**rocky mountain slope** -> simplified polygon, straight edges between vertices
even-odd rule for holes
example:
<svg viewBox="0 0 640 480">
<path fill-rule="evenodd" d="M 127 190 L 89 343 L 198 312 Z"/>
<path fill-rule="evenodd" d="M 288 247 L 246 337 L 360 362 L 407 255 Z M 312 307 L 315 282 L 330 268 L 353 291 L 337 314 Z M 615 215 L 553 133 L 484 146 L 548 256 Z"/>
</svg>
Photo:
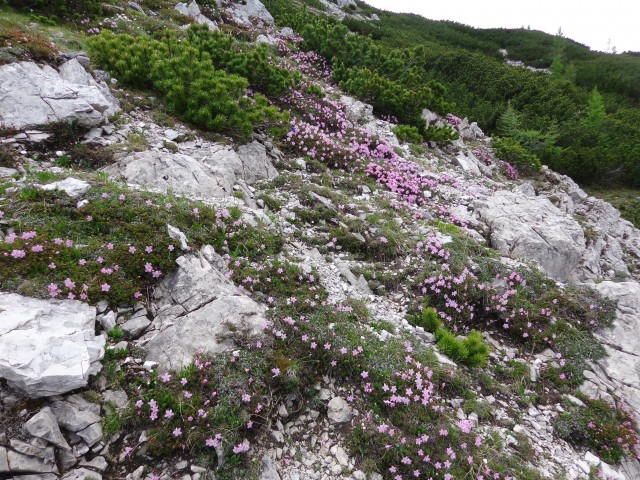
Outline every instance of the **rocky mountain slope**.
<svg viewBox="0 0 640 480">
<path fill-rule="evenodd" d="M 5 46 L 13 56 L 0 70 L 0 478 L 27 479 L 347 479 L 533 479 L 640 478 L 637 450 L 640 407 L 640 365 L 636 351 L 640 330 L 640 233 L 609 204 L 587 195 L 573 180 L 547 169 L 524 178 L 495 156 L 491 139 L 469 120 L 423 111 L 425 125 L 451 126 L 458 140 L 417 144 L 399 142 L 390 119 L 376 118 L 370 105 L 346 95 L 332 82 L 323 59 L 300 48 L 301 39 L 289 28 L 276 28 L 270 14 L 258 0 L 207 7 L 191 2 L 167 11 L 132 2 L 117 7 L 105 22 L 175 21 L 174 27 L 196 23 L 243 38 L 241 49 L 267 43 L 272 63 L 299 74 L 302 88 L 288 90 L 279 108 L 293 112 L 288 134 L 275 135 L 259 127 L 247 138 L 214 134 L 168 114 L 156 91 L 132 89 L 99 67 L 89 52 L 55 52 L 47 62 Z"/>
</svg>

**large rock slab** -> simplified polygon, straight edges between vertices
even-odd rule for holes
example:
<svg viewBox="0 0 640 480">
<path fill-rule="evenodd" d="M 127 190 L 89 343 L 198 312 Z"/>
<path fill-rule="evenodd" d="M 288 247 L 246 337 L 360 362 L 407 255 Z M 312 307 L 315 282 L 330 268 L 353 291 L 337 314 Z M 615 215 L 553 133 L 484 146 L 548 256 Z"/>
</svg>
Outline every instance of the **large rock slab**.
<svg viewBox="0 0 640 480">
<path fill-rule="evenodd" d="M 58 121 L 70 122 L 76 120 L 80 125 L 90 127 L 103 123 L 114 110 L 114 106 L 97 85 L 88 85 L 65 79 L 56 70 L 49 66 L 40 67 L 32 62 L 19 62 L 0 66 L 0 124 L 21 129 Z"/>
<path fill-rule="evenodd" d="M 234 167 L 239 168 L 240 162 L 235 165 L 231 156 L 229 163 L 222 163 L 215 171 L 191 156 L 182 154 L 171 154 L 158 151 L 145 151 L 132 154 L 125 157 L 116 164 L 106 168 L 109 173 L 122 177 L 129 183 L 165 191 L 170 189 L 178 194 L 187 195 L 198 198 L 221 198 L 230 195 L 236 179 Z"/>
<path fill-rule="evenodd" d="M 100 361 L 104 353 L 104 337 L 95 337 L 95 308 L 81 302 L 68 300 L 41 300 L 8 293 L 0 293 L 0 378 L 5 378 L 10 386 L 33 398 L 62 394 L 75 389 L 86 386 L 90 375 L 98 372 L 101 367 Z"/>
<path fill-rule="evenodd" d="M 617 302 L 617 314 L 613 328 L 601 330 L 595 334 L 596 338 L 603 343 L 608 356 L 598 362 L 601 369 L 593 369 L 600 380 L 599 385 L 612 385 L 615 389 L 598 396 L 607 397 L 607 393 L 621 397 L 634 411 L 636 418 L 640 419 L 640 357 L 638 353 L 640 349 L 640 284 L 634 281 L 617 283 L 606 281 L 592 286 L 601 294 Z"/>
<path fill-rule="evenodd" d="M 229 334 L 233 332 L 243 332 L 254 335 L 261 335 L 262 328 L 266 321 L 263 307 L 237 289 L 215 265 L 215 254 L 211 247 L 204 247 L 198 254 L 182 256 L 177 259 L 178 268 L 174 274 L 163 281 L 156 291 L 158 313 L 153 324 L 159 332 L 146 343 L 147 360 L 159 362 L 159 371 L 179 369 L 191 362 L 195 354 L 201 351 L 214 353 L 231 350 L 235 345 Z"/>
<path fill-rule="evenodd" d="M 180 13 L 193 19 L 197 23 L 206 25 L 211 30 L 217 30 L 217 26 L 216 22 L 211 20 L 201 13 L 199 5 L 194 0 L 188 4 L 186 3 L 178 3 L 174 8 Z"/>
<path fill-rule="evenodd" d="M 237 151 L 242 163 L 242 178 L 248 184 L 253 184 L 261 180 L 268 180 L 276 177 L 278 173 L 267 155 L 265 146 L 256 141 L 249 144 L 241 146 Z"/>
<path fill-rule="evenodd" d="M 491 245 L 502 253 L 520 258 L 536 260 L 549 276 L 559 281 L 567 281 L 574 269 L 579 265 L 586 247 L 583 229 L 572 217 L 559 210 L 546 198 L 529 194 L 524 191 L 501 191 L 488 198 L 476 201 L 476 213 L 480 222 L 486 226 L 487 235 Z"/>
<path fill-rule="evenodd" d="M 226 8 L 226 12 L 232 16 L 239 23 L 261 27 L 264 26 L 272 26 L 276 23 L 273 17 L 262 3 L 258 0 L 244 0 L 240 2 L 225 0 L 221 3 Z"/>
<path fill-rule="evenodd" d="M 171 189 L 175 193 L 198 198 L 223 198 L 233 194 L 233 186 L 241 179 L 250 185 L 262 180 L 274 178 L 278 173 L 267 155 L 265 147 L 257 141 L 240 147 L 237 154 L 230 146 L 206 142 L 197 148 L 184 147 L 184 153 L 170 153 L 154 150 L 150 150 L 127 155 L 105 169 L 110 174 L 123 178 L 129 183 L 164 191 Z"/>
<path fill-rule="evenodd" d="M 84 68 L 77 58 L 72 58 L 60 66 L 58 70 L 61 78 L 75 85 L 81 85 L 89 87 L 94 87 L 98 88 L 110 105 L 104 113 L 108 118 L 121 109 L 120 108 L 119 102 L 112 94 L 105 81 L 97 82 Z"/>
<path fill-rule="evenodd" d="M 50 407 L 45 407 L 38 413 L 31 418 L 29 420 L 23 427 L 27 433 L 35 437 L 41 438 L 67 451 L 71 449 L 61 432 L 57 420 Z"/>
</svg>

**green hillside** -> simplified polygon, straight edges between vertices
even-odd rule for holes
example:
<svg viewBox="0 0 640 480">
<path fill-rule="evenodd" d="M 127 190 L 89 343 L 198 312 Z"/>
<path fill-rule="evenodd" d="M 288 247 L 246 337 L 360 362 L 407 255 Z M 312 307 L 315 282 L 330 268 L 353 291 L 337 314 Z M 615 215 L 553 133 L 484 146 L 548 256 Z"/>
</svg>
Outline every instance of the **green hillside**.
<svg viewBox="0 0 640 480">
<path fill-rule="evenodd" d="M 430 106 L 437 111 L 447 106 L 451 113 L 477 122 L 488 133 L 512 137 L 542 162 L 582 183 L 640 185 L 640 55 L 632 52 L 617 55 L 592 51 L 587 47 L 564 37 L 526 29 L 478 29 L 451 22 L 429 20 L 414 14 L 396 14 L 375 9 L 360 1 L 347 12 L 362 14 L 360 18 L 348 17 L 340 22 L 330 18 L 323 20 L 322 5 L 314 1 L 299 2 L 297 10 L 284 0 L 265 0 L 265 4 L 279 24 L 292 26 L 301 32 L 307 49 L 318 51 L 329 60 L 338 73 L 337 81 L 344 87 L 347 81 L 339 65 L 355 68 L 360 64 L 381 77 L 401 84 L 411 92 L 416 81 L 440 86 L 443 102 Z M 376 105 L 375 96 L 355 87 L 356 79 L 350 78 L 351 94 L 365 96 L 381 114 L 392 114 L 400 119 L 407 118 L 407 111 Z M 551 74 L 531 71 L 506 65 L 499 49 L 507 49 L 509 60 L 521 60 L 532 67 L 551 68 Z M 499 129 L 500 120 L 511 105 L 518 121 L 507 131 Z M 325 22 L 331 25 L 341 24 L 358 37 L 326 27 Z M 378 15 L 380 21 L 362 20 L 372 14 Z M 406 78 L 407 70 L 412 70 L 413 81 Z M 404 59 L 400 66 L 393 59 Z"/>
</svg>

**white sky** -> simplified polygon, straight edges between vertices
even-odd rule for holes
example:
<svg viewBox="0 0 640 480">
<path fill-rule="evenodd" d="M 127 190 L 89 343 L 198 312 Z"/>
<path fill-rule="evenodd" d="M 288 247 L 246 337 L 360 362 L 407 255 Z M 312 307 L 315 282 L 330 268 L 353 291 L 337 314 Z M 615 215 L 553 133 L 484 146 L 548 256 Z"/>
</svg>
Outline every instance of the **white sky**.
<svg viewBox="0 0 640 480">
<path fill-rule="evenodd" d="M 594 50 L 607 51 L 609 38 L 618 53 L 629 51 L 640 51 L 640 0 L 538 0 L 534 1 L 508 0 L 363 0 L 368 4 L 381 9 L 396 12 L 407 12 L 419 14 L 427 18 L 437 20 L 449 20 L 480 28 L 492 28 L 497 27 L 512 28 L 527 27 L 553 34 L 561 27 L 564 36 L 589 46 Z"/>
</svg>

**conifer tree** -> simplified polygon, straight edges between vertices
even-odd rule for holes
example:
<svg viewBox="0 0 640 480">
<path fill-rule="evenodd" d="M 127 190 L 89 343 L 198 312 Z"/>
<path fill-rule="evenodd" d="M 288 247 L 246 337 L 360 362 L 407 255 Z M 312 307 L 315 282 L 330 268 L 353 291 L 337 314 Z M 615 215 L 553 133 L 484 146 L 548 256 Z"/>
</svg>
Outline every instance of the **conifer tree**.
<svg viewBox="0 0 640 480">
<path fill-rule="evenodd" d="M 604 102 L 602 96 L 598 90 L 596 86 L 592 91 L 588 102 L 587 113 L 587 117 L 585 121 L 586 124 L 592 126 L 597 126 L 601 124 L 606 114 L 605 109 Z"/>
</svg>

